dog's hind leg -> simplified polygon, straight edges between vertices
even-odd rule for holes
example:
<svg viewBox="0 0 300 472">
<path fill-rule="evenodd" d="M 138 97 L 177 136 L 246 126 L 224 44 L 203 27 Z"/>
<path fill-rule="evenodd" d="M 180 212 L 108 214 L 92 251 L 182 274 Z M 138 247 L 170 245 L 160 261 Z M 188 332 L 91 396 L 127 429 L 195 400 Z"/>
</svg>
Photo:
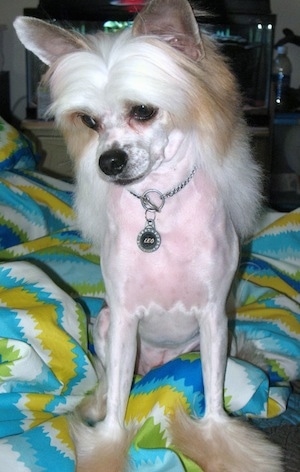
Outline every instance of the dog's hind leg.
<svg viewBox="0 0 300 472">
<path fill-rule="evenodd" d="M 69 416 L 72 430 L 73 428 L 72 424 L 78 424 L 78 422 L 83 422 L 91 426 L 104 419 L 106 415 L 107 383 L 107 378 L 105 370 L 106 356 L 106 349 L 108 332 L 110 319 L 110 313 L 109 309 L 106 305 L 100 312 L 93 324 L 93 334 L 92 338 L 94 343 L 94 347 L 97 355 L 93 357 L 93 363 L 98 379 L 98 385 L 89 394 L 88 393 L 77 407 L 75 413 Z"/>
<path fill-rule="evenodd" d="M 94 390 L 90 394 L 86 395 L 76 409 L 75 416 L 88 424 L 92 425 L 105 418 L 106 414 L 107 385 L 106 373 L 102 364 L 98 358 L 94 358 L 94 366 L 97 373 L 98 383 Z"/>
</svg>

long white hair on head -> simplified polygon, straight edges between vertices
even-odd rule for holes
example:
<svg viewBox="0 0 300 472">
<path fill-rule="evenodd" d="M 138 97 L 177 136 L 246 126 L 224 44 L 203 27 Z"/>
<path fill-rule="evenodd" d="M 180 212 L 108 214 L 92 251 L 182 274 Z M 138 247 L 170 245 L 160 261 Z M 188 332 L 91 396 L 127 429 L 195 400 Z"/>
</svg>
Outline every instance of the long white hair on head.
<svg viewBox="0 0 300 472">
<path fill-rule="evenodd" d="M 223 156 L 231 134 L 224 130 L 236 120 L 236 114 L 231 111 L 236 109 L 237 94 L 229 73 L 226 67 L 220 68 L 220 57 L 215 61 L 212 54 L 199 65 L 160 40 L 153 37 L 132 37 L 128 30 L 112 41 L 105 35 L 97 35 L 91 39 L 90 51 L 83 50 L 63 57 L 54 63 L 47 76 L 50 82 L 53 98 L 53 104 L 50 110 L 58 120 L 70 110 L 95 107 L 94 113 L 100 113 L 102 107 L 109 102 L 117 106 L 126 101 L 141 103 L 149 103 L 169 113 L 175 126 L 186 131 L 196 127 L 201 143 L 206 142 L 210 149 L 210 155 L 218 157 Z M 218 63 L 218 68 L 214 69 L 208 61 Z M 224 102 L 224 97 L 228 97 L 228 103 Z M 208 77 L 207 68 L 210 73 Z"/>
</svg>

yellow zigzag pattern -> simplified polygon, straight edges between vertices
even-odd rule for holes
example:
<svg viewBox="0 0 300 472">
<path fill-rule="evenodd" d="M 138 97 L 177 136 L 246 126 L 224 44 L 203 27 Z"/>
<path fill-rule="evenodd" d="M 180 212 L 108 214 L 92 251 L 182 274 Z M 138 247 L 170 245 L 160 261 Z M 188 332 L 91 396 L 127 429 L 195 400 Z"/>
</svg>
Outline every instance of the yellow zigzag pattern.
<svg viewBox="0 0 300 472">
<path fill-rule="evenodd" d="M 140 393 L 136 394 L 132 393 L 129 399 L 126 414 L 126 422 L 136 421 L 141 422 L 145 420 L 145 418 L 152 414 L 153 409 L 157 404 L 164 412 L 165 416 L 169 416 L 174 413 L 174 409 L 178 404 L 182 405 L 185 410 L 189 410 L 189 405 L 185 395 L 181 392 L 176 390 L 170 386 L 162 386 L 148 393 Z"/>
<path fill-rule="evenodd" d="M 18 188 L 22 190 L 26 193 L 30 195 L 35 201 L 40 203 L 47 207 L 54 208 L 63 215 L 68 217 L 74 220 L 74 210 L 68 205 L 54 195 L 52 195 L 49 191 L 45 191 L 44 189 L 29 185 L 25 185 L 19 184 Z"/>
<path fill-rule="evenodd" d="M 69 379 L 76 376 L 75 370 L 77 366 L 74 360 L 75 356 L 72 351 L 73 345 L 70 340 L 70 336 L 60 328 L 58 323 L 55 303 L 46 304 L 46 300 L 39 300 L 37 294 L 29 291 L 24 287 L 19 286 L 11 289 L 8 293 L 7 304 L 15 309 L 22 311 L 26 310 L 26 315 L 24 319 L 29 318 L 34 325 L 34 334 L 31 330 L 33 326 L 29 326 L 30 330 L 29 337 L 39 340 L 39 346 L 33 346 L 38 350 L 42 350 L 39 354 L 42 358 L 46 356 L 49 360 L 46 361 L 61 383 L 67 385 L 69 381 Z M 26 319 L 22 326 L 26 333 Z M 65 348 L 69 343 L 70 349 Z"/>
</svg>

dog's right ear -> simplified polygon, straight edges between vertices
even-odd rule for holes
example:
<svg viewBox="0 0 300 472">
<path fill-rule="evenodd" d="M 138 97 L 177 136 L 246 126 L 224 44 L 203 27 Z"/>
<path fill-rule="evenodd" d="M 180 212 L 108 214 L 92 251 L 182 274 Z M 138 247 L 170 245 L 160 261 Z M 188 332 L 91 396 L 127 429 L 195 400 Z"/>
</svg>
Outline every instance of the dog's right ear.
<svg viewBox="0 0 300 472">
<path fill-rule="evenodd" d="M 20 17 L 22 16 L 16 18 L 13 24 L 19 39 L 25 47 L 27 49 L 31 51 L 43 62 L 48 65 L 49 65 L 56 61 L 60 56 L 83 49 L 88 49 L 88 46 L 83 37 L 77 33 L 71 32 L 59 27 L 38 19 L 29 17 Z"/>
</svg>

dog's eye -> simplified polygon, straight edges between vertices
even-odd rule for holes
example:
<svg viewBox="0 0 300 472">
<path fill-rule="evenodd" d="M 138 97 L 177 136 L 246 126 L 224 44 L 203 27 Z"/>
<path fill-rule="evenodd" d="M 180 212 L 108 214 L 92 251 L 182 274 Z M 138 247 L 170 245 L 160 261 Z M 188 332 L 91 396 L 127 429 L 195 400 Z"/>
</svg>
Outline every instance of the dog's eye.
<svg viewBox="0 0 300 472">
<path fill-rule="evenodd" d="M 157 108 L 153 107 L 149 105 L 136 105 L 131 108 L 130 113 L 130 117 L 136 120 L 141 121 L 147 121 L 153 118 L 157 113 Z"/>
<path fill-rule="evenodd" d="M 96 120 L 91 116 L 85 114 L 81 114 L 80 117 L 83 123 L 88 127 L 92 129 L 96 129 L 98 126 L 98 124 Z"/>
</svg>

